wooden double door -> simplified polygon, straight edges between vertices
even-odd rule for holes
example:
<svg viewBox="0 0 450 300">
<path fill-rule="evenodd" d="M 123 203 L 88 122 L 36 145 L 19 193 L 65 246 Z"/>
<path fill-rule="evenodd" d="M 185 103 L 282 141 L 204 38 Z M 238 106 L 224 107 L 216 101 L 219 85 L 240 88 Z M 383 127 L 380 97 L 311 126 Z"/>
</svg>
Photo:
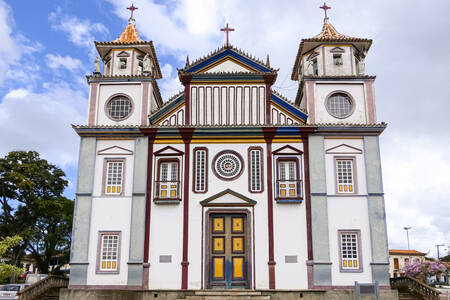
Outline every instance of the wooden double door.
<svg viewBox="0 0 450 300">
<path fill-rule="evenodd" d="M 208 269 L 209 277 L 209 282 L 208 287 L 214 289 L 245 289 L 249 288 L 250 276 L 250 263 L 249 258 L 250 238 L 248 225 L 247 215 L 238 213 L 234 214 L 215 213 L 209 215 L 209 232 L 208 237 L 209 241 L 208 257 L 209 265 Z"/>
</svg>

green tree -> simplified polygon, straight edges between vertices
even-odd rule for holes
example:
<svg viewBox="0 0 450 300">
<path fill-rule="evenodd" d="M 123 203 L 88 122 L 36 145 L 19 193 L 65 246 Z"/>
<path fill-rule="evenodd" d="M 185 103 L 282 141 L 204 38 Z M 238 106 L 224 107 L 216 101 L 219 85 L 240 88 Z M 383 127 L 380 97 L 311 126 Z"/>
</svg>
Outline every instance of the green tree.
<svg viewBox="0 0 450 300">
<path fill-rule="evenodd" d="M 13 265 L 3 262 L 1 263 L 0 264 L 0 282 L 3 282 L 4 280 L 13 276 L 17 276 L 23 273 L 23 269 Z M 5 258 L 5 253 L 6 255 L 9 249 L 18 245 L 19 245 L 22 240 L 23 239 L 19 236 L 16 235 L 12 237 L 5 237 L 0 240 L 0 258 Z"/>
<path fill-rule="evenodd" d="M 30 253 L 37 262 L 38 269 L 42 273 L 47 273 L 53 256 L 62 254 L 66 259 L 60 260 L 61 264 L 67 262 L 70 246 L 73 209 L 73 202 L 62 195 L 68 184 L 64 173 L 61 169 L 41 158 L 37 152 L 14 151 L 7 154 L 4 158 L 0 158 L 0 234 L 4 236 L 12 234 L 20 235 L 24 241 L 14 247 L 11 264 L 19 266 L 25 253 Z"/>
</svg>

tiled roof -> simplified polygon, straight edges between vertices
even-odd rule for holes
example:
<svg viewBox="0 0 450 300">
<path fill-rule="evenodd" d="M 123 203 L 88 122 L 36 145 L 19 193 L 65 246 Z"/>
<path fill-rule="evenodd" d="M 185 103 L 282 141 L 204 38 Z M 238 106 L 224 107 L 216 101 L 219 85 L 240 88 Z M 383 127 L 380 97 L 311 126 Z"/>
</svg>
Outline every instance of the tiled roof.
<svg viewBox="0 0 450 300">
<path fill-rule="evenodd" d="M 324 39 L 331 40 L 349 39 L 353 38 L 348 36 L 339 33 L 329 21 L 329 18 L 324 18 L 324 23 L 322 29 L 320 33 L 313 37 L 313 39 Z"/>
<path fill-rule="evenodd" d="M 416 250 L 405 250 L 391 249 L 390 251 L 389 249 L 389 254 L 392 255 L 408 255 L 425 256 L 426 254 L 427 253 L 423 253 Z"/>
<path fill-rule="evenodd" d="M 131 18 L 130 18 L 128 24 L 118 39 L 114 40 L 113 42 L 129 43 L 138 42 L 142 42 L 142 40 L 139 36 L 137 29 L 134 22 L 135 20 Z"/>
<path fill-rule="evenodd" d="M 356 45 L 356 44 L 363 45 L 364 51 L 368 51 L 372 43 L 371 39 L 362 38 L 358 38 L 345 35 L 338 32 L 330 22 L 329 18 L 325 18 L 324 21 L 321 32 L 315 36 L 311 38 L 302 39 L 300 43 L 299 48 L 294 65 L 291 77 L 292 80 L 297 80 L 296 74 L 297 76 L 296 70 L 301 58 L 303 54 L 311 50 L 311 47 L 307 48 L 304 44 L 314 44 L 313 48 L 324 42 L 349 43 Z"/>
</svg>

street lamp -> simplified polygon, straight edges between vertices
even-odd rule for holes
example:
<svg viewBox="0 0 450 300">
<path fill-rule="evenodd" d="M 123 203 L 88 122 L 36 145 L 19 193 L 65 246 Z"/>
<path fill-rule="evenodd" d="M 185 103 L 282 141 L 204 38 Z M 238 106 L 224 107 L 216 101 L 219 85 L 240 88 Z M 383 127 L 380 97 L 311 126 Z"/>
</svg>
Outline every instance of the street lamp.
<svg viewBox="0 0 450 300">
<path fill-rule="evenodd" d="M 407 236 L 408 250 L 410 250 L 410 244 L 409 237 L 409 233 L 408 231 L 413 227 L 409 226 L 411 227 L 406 227 L 406 226 L 403 228 L 406 232 Z"/>
</svg>

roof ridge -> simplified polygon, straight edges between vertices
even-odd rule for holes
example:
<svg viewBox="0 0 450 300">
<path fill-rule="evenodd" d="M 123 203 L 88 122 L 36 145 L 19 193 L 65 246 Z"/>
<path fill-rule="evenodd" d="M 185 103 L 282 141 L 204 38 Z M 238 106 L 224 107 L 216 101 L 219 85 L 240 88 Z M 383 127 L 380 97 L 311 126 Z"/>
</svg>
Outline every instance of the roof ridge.
<svg viewBox="0 0 450 300">
<path fill-rule="evenodd" d="M 307 115 L 307 112 L 296 106 L 294 102 L 288 99 L 279 92 L 273 89 L 272 88 L 272 93 L 279 97 L 282 100 L 293 106 L 293 107 L 297 109 L 303 113 Z"/>
<path fill-rule="evenodd" d="M 274 69 L 265 63 L 264 61 L 257 58 L 253 55 L 238 48 L 231 45 L 226 45 L 226 44 L 219 48 L 218 48 L 199 58 L 191 62 L 190 63 L 189 65 L 185 65 L 184 68 L 178 70 L 180 71 L 184 71 L 207 60 L 208 59 L 220 53 L 229 49 L 234 51 L 239 54 L 271 70 L 272 71 L 279 71 L 275 69 Z"/>
</svg>

